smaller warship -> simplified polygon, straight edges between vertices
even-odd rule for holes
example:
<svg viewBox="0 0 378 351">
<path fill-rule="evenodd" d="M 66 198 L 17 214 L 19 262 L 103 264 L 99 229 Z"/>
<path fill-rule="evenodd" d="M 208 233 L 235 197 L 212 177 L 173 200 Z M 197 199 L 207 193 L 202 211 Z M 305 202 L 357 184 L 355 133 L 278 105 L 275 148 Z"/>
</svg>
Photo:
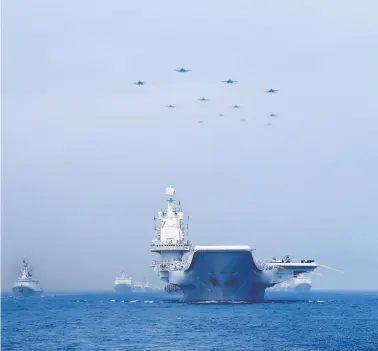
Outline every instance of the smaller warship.
<svg viewBox="0 0 378 351">
<path fill-rule="evenodd" d="M 143 284 L 139 282 L 135 282 L 133 286 L 133 291 L 136 292 L 143 292 Z"/>
<path fill-rule="evenodd" d="M 145 283 L 137 282 L 134 283 L 133 287 L 133 291 L 136 292 L 151 292 L 156 289 L 153 288 L 150 284 L 148 280 L 149 279 L 145 279 Z"/>
<path fill-rule="evenodd" d="M 114 282 L 114 289 L 118 292 L 120 293 L 131 292 L 133 288 L 133 284 L 132 279 L 131 277 L 126 277 L 125 273 L 123 270 L 120 277 L 116 277 L 116 278 Z"/>
<path fill-rule="evenodd" d="M 21 273 L 21 277 L 17 279 L 12 289 L 14 296 L 22 297 L 39 296 L 43 291 L 38 280 L 33 279 L 33 275 L 32 270 L 25 257 L 22 262 L 22 265 L 20 269 Z"/>
<path fill-rule="evenodd" d="M 143 291 L 148 292 L 150 292 L 154 290 L 149 281 L 147 277 L 145 280 L 145 284 L 143 286 Z"/>
<path fill-rule="evenodd" d="M 156 289 L 153 288 L 150 284 L 148 279 L 146 278 L 144 284 L 136 281 L 133 281 L 133 278 L 129 277 L 126 276 L 125 271 L 122 271 L 120 277 L 116 277 L 115 281 L 114 282 L 114 287 L 115 291 L 119 293 L 138 292 L 151 292 Z"/>
</svg>

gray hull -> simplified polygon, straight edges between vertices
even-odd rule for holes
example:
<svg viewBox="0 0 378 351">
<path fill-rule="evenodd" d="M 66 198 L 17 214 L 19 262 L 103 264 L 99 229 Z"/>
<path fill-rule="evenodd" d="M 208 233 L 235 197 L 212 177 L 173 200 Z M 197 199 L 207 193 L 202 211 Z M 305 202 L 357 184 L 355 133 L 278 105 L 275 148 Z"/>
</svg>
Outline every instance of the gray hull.
<svg viewBox="0 0 378 351">
<path fill-rule="evenodd" d="M 262 282 L 262 272 L 256 265 L 250 252 L 246 251 L 197 251 L 194 255 L 189 268 L 183 272 L 170 272 L 169 282 L 177 285 L 182 288 L 184 300 L 193 302 L 208 301 L 247 301 L 252 302 L 257 301 L 261 301 L 265 299 L 265 290 L 269 285 Z"/>
<path fill-rule="evenodd" d="M 37 291 L 32 289 L 28 287 L 22 286 L 18 286 L 12 288 L 13 295 L 17 297 L 24 297 L 39 296 L 41 295 L 41 291 Z"/>
<path fill-rule="evenodd" d="M 132 291 L 132 287 L 131 285 L 121 284 L 117 284 L 119 285 L 115 285 L 114 288 L 117 293 L 127 293 Z"/>
</svg>

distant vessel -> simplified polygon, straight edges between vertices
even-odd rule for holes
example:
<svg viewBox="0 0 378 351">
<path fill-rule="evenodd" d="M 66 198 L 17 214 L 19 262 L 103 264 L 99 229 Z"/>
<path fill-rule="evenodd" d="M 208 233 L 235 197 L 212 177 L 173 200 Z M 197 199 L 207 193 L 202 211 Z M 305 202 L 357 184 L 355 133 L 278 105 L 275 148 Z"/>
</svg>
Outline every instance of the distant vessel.
<svg viewBox="0 0 378 351">
<path fill-rule="evenodd" d="M 280 292 L 304 293 L 306 293 L 310 292 L 312 286 L 310 277 L 307 275 L 303 274 L 299 274 L 298 276 L 292 278 L 282 282 L 282 283 L 276 285 L 270 289 L 271 291 Z"/>
<path fill-rule="evenodd" d="M 133 291 L 136 292 L 143 292 L 143 287 L 144 287 L 142 283 L 138 282 L 135 282 L 133 286 Z"/>
<path fill-rule="evenodd" d="M 182 290 L 184 301 L 260 301 L 265 299 L 265 290 L 302 273 L 314 271 L 318 266 L 314 260 L 302 260 L 296 262 L 287 256 L 283 259 L 264 262 L 257 261 L 253 255 L 254 249 L 247 245 L 207 246 L 194 246 L 186 238 L 188 234 L 188 225 L 184 226 L 184 214 L 181 210 L 180 201 L 178 210 L 174 203 L 175 188 L 168 186 L 166 191 L 168 206 L 166 210 L 158 212 L 155 225 L 155 234 L 149 251 L 160 254 L 160 260 L 153 261 L 152 266 L 162 280 L 168 284 L 166 291 L 178 292 Z"/>
<path fill-rule="evenodd" d="M 40 295 L 43 291 L 40 285 L 40 282 L 32 277 L 32 270 L 25 258 L 22 262 L 22 266 L 20 269 L 21 273 L 21 277 L 17 279 L 12 289 L 13 294 L 16 296 L 28 297 L 31 296 L 36 296 Z"/>
<path fill-rule="evenodd" d="M 148 278 L 147 280 L 146 278 L 145 283 L 143 286 L 143 291 L 145 292 L 149 292 L 153 291 L 153 289 L 151 285 L 150 284 Z"/>
<path fill-rule="evenodd" d="M 116 277 L 114 284 L 114 288 L 117 292 L 122 293 L 128 292 L 132 291 L 133 285 L 132 280 L 130 277 L 126 277 L 126 276 L 124 271 L 122 271 L 120 277 Z"/>
</svg>

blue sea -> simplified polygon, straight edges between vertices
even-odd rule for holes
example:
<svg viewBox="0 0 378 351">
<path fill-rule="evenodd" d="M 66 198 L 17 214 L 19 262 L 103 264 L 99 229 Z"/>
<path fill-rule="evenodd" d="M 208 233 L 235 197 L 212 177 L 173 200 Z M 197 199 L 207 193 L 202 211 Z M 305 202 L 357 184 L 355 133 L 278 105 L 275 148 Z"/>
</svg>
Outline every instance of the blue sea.
<svg viewBox="0 0 378 351">
<path fill-rule="evenodd" d="M 115 293 L 47 294 L 39 298 L 16 299 L 9 295 L 2 294 L 2 351 L 79 350 L 92 351 L 109 350 L 176 350 L 226 350 L 333 351 L 378 350 L 378 292 L 313 292 L 304 300 L 296 300 L 276 299 L 261 303 L 185 303 L 165 295 L 137 294 L 122 296 Z"/>
</svg>

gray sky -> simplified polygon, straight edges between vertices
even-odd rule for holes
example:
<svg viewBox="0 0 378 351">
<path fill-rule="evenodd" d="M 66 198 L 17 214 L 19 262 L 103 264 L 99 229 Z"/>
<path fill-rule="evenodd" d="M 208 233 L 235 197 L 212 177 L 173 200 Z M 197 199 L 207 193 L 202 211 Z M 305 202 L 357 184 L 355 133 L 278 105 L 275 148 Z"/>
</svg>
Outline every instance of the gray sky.
<svg viewBox="0 0 378 351">
<path fill-rule="evenodd" d="M 323 277 L 314 276 L 314 288 L 378 288 L 375 272 L 378 243 L 378 46 L 378 5 L 377 0 L 353 1 L 250 1 L 142 1 L 4 0 L 2 6 L 2 288 L 10 288 L 18 274 L 17 267 L 24 256 L 28 256 L 45 289 L 111 289 L 115 275 L 123 268 L 135 278 L 156 277 L 149 265 L 154 256 L 148 252 L 153 233 L 153 216 L 164 204 L 164 190 L 168 182 L 175 186 L 185 212 L 191 216 L 190 237 L 195 244 L 249 244 L 255 248 L 258 258 L 265 259 L 289 253 L 298 258 L 315 258 L 318 262 L 346 271 L 345 275 L 319 269 Z M 272 112 L 279 114 L 271 127 L 264 126 Z M 274 96 L 263 93 L 270 86 L 282 90 Z M 180 75 L 172 70 L 182 67 L 194 69 L 189 73 Z M 229 78 L 240 81 L 235 86 L 219 82 Z M 140 78 L 149 84 L 141 87 L 130 84 Z M 207 96 L 211 101 L 202 104 L 196 99 Z M 177 104 L 177 109 L 164 108 L 168 103 Z M 233 104 L 241 104 L 239 111 L 230 109 Z"/>
</svg>

